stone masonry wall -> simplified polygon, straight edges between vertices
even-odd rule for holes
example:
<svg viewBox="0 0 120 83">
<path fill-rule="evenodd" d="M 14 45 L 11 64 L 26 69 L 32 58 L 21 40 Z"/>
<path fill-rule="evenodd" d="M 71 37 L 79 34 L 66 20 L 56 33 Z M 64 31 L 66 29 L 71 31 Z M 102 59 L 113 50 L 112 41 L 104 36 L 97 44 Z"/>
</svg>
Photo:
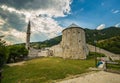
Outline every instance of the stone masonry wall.
<svg viewBox="0 0 120 83">
<path fill-rule="evenodd" d="M 120 55 L 116 54 L 110 52 L 105 50 L 98 47 L 96 47 L 96 52 L 105 54 L 109 59 L 110 57 L 113 61 L 116 60 L 120 60 Z M 93 46 L 89 44 L 87 44 L 88 47 L 91 52 L 95 52 L 95 46 Z"/>
<path fill-rule="evenodd" d="M 65 30 L 63 30 L 62 35 L 63 33 L 62 38 L 61 44 L 63 51 L 63 56 L 62 54 L 63 58 L 78 59 L 86 59 L 86 55 L 88 54 L 88 50 L 86 45 L 85 34 L 84 30 L 78 27 L 71 27 L 73 28 L 68 28 Z"/>
</svg>

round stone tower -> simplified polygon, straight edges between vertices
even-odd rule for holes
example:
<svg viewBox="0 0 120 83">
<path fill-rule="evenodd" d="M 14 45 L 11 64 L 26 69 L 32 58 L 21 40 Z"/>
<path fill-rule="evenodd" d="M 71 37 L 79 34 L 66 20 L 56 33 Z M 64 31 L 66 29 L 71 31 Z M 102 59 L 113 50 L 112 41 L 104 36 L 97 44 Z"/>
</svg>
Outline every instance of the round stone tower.
<svg viewBox="0 0 120 83">
<path fill-rule="evenodd" d="M 70 26 L 62 31 L 62 39 L 61 44 L 63 51 L 63 55 L 62 53 L 63 58 L 76 59 L 86 59 L 86 57 L 88 53 L 88 49 L 86 44 L 85 35 L 84 29 L 83 29 L 80 27 L 74 24 L 71 24 Z"/>
</svg>

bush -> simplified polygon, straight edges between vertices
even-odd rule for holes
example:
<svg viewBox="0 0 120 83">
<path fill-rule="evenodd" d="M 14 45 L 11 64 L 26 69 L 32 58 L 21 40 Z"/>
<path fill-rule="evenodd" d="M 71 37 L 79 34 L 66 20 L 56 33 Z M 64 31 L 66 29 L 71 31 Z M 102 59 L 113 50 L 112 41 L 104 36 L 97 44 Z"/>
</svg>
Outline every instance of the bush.
<svg viewBox="0 0 120 83">
<path fill-rule="evenodd" d="M 7 60 L 9 53 L 9 52 L 5 44 L 5 41 L 2 41 L 0 38 L 0 69 Z"/>
<path fill-rule="evenodd" d="M 8 63 L 13 62 L 15 62 L 20 61 L 24 59 L 24 57 L 28 55 L 28 51 L 25 47 L 24 45 L 13 45 L 8 47 L 9 49 L 9 54 Z"/>
</svg>

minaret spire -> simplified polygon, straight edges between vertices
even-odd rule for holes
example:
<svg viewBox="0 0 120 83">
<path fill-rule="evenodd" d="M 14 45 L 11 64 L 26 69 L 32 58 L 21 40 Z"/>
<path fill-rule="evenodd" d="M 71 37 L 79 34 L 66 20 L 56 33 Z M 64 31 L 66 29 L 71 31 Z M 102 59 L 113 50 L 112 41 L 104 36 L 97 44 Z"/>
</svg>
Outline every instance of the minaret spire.
<svg viewBox="0 0 120 83">
<path fill-rule="evenodd" d="M 26 37 L 26 47 L 29 51 L 30 47 L 30 40 L 31 28 L 31 24 L 30 20 L 29 20 L 27 28 Z"/>
</svg>

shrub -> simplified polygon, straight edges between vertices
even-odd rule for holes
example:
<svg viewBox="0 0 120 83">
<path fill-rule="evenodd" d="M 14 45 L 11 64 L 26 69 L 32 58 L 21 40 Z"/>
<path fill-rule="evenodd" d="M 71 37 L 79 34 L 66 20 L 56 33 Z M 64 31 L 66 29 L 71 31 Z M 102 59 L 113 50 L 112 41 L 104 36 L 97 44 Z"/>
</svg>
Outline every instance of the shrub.
<svg viewBox="0 0 120 83">
<path fill-rule="evenodd" d="M 24 57 L 28 55 L 28 51 L 25 47 L 24 45 L 13 45 L 8 47 L 9 49 L 9 54 L 8 63 L 11 62 L 16 62 L 24 59 Z"/>
<path fill-rule="evenodd" d="M 5 41 L 4 41 L 0 39 L 0 69 L 7 60 L 9 53 L 9 52 L 5 44 Z"/>
</svg>

